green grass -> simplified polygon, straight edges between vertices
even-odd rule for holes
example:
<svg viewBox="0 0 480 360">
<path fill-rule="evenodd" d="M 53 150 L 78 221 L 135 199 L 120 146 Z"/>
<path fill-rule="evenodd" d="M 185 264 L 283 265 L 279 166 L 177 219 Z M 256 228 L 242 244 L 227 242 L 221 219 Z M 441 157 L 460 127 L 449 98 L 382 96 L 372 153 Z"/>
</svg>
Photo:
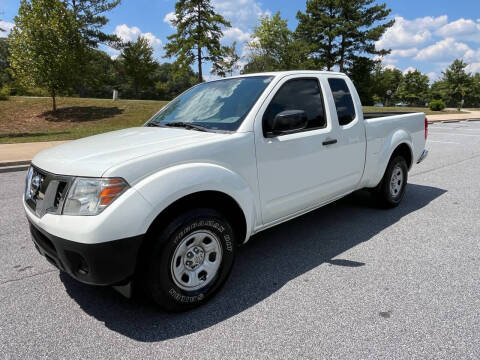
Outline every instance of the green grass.
<svg viewBox="0 0 480 360">
<path fill-rule="evenodd" d="M 453 114 L 457 114 L 466 113 L 459 111 L 453 110 L 433 111 L 427 108 L 415 107 L 382 107 L 364 106 L 363 108 L 364 112 L 396 112 L 394 111 L 403 112 L 423 112 L 427 115 L 432 115 Z"/>
<path fill-rule="evenodd" d="M 45 98 L 12 97 L 7 101 L 0 101 L 0 143 L 14 143 L 44 141 L 69 140 L 124 128 L 142 125 L 154 114 L 168 102 L 162 101 L 146 101 L 120 100 L 116 101 L 100 99 L 66 98 L 57 99 L 58 109 L 57 113 L 51 113 L 51 99 Z"/>
<path fill-rule="evenodd" d="M 168 102 L 162 101 L 111 100 L 99 99 L 69 98 L 57 98 L 58 109 L 57 113 L 51 113 L 51 98 L 12 97 L 7 101 L 0 101 L 0 143 L 15 143 L 45 141 L 68 140 L 75 139 L 119 129 L 141 125 Z M 368 112 L 397 111 L 416 111 L 425 112 L 429 115 L 459 113 L 454 111 L 433 112 L 425 108 L 379 107 L 364 107 L 364 111 Z"/>
</svg>

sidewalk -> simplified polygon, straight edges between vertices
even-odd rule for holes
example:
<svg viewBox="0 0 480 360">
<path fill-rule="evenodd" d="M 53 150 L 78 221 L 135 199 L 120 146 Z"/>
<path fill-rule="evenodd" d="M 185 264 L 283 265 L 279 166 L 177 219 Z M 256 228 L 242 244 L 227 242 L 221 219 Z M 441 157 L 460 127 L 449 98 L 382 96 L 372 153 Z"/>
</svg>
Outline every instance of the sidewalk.
<svg viewBox="0 0 480 360">
<path fill-rule="evenodd" d="M 427 119 L 431 122 L 450 121 L 460 120 L 460 121 L 464 120 L 475 119 L 480 119 L 480 111 L 476 111 L 468 110 L 465 109 L 461 111 L 467 112 L 469 113 L 463 114 L 453 114 L 431 115 L 427 115 Z"/>
<path fill-rule="evenodd" d="M 22 165 L 23 164 L 29 163 L 34 156 L 41 151 L 54 146 L 64 143 L 66 141 L 56 141 L 52 142 L 39 142 L 29 143 L 7 144 L 0 144 L 0 166 Z"/>
</svg>

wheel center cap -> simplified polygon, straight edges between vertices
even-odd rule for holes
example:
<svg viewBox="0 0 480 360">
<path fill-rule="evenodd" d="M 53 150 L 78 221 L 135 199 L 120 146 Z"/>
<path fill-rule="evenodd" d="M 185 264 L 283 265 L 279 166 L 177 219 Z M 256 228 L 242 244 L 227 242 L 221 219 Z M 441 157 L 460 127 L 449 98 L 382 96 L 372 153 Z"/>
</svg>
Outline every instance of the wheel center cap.
<svg viewBox="0 0 480 360">
<path fill-rule="evenodd" d="M 184 264 L 186 268 L 190 270 L 194 270 L 203 263 L 205 258 L 205 254 L 204 250 L 200 247 L 199 246 L 195 246 L 187 251 Z"/>
</svg>

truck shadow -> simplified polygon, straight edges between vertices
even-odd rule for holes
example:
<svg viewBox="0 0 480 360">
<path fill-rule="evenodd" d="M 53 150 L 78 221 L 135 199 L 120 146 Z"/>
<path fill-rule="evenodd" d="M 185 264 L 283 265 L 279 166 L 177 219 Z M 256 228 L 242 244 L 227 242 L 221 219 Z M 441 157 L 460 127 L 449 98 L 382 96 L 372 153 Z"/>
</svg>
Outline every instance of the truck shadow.
<svg viewBox="0 0 480 360">
<path fill-rule="evenodd" d="M 262 301 L 274 293 L 291 280 L 326 262 L 333 266 L 346 266 L 352 271 L 366 264 L 361 262 L 334 258 L 361 243 L 369 240 L 378 233 L 399 221 L 403 217 L 426 206 L 432 201 L 444 194 L 447 190 L 421 185 L 409 184 L 404 202 L 397 208 L 390 210 L 382 210 L 375 207 L 369 193 L 360 191 L 334 203 L 254 236 L 247 245 L 239 249 L 236 263 L 231 276 L 224 288 L 208 303 L 202 307 L 186 313 L 176 314 L 165 313 L 143 299 L 126 300 L 110 288 L 94 288 L 79 283 L 62 273 L 60 278 L 69 294 L 81 307 L 88 314 L 103 322 L 110 329 L 138 341 L 153 342 L 184 336 L 207 328 L 230 318 Z M 397 241 L 394 237 L 388 241 Z"/>
</svg>

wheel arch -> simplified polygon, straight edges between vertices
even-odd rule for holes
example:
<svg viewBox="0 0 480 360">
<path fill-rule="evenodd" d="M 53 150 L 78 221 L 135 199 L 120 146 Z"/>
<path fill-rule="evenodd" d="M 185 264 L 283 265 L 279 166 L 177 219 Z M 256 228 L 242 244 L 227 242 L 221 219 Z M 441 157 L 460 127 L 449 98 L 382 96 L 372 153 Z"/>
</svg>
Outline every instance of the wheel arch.
<svg viewBox="0 0 480 360">
<path fill-rule="evenodd" d="M 396 147 L 392 153 L 389 159 L 389 163 L 395 156 L 401 156 L 406 160 L 409 171 L 410 170 L 413 164 L 413 152 L 410 146 L 410 145 L 405 142 L 403 142 Z"/>
<path fill-rule="evenodd" d="M 243 210 L 236 200 L 232 197 L 224 192 L 211 190 L 206 190 L 189 194 L 178 199 L 169 205 L 158 214 L 153 221 L 147 231 L 147 238 L 157 229 L 165 226 L 177 216 L 187 210 L 195 208 L 208 208 L 216 210 L 223 214 L 232 226 L 238 240 L 237 242 L 239 245 L 245 242 L 247 235 L 247 219 Z"/>
</svg>

